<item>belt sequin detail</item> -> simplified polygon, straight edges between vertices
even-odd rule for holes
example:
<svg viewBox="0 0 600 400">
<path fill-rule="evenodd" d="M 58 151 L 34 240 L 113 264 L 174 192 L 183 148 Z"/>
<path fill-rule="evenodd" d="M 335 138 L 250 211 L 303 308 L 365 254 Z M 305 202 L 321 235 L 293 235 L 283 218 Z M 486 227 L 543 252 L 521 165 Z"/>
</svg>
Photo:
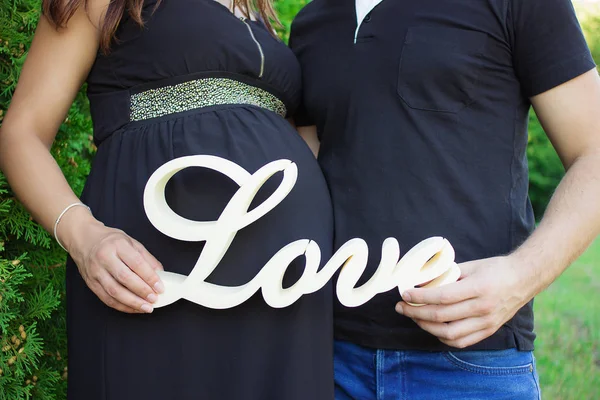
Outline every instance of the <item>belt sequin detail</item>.
<svg viewBox="0 0 600 400">
<path fill-rule="evenodd" d="M 130 112 L 130 121 L 137 121 L 149 119 L 194 109 L 218 105 L 237 104 L 243 104 L 252 105 L 267 109 L 285 117 L 287 113 L 287 109 L 282 101 L 274 95 L 262 89 L 233 79 L 223 78 L 203 78 L 148 90 L 131 95 Z"/>
</svg>

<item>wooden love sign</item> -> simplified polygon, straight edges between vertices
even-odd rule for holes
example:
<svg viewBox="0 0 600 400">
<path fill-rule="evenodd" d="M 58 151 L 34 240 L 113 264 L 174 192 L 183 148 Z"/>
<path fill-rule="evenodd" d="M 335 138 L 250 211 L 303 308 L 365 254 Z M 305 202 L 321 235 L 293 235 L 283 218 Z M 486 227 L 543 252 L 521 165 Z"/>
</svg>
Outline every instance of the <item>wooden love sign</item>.
<svg viewBox="0 0 600 400">
<path fill-rule="evenodd" d="M 241 286 L 223 286 L 210 283 L 205 281 L 217 266 L 227 251 L 237 232 L 262 217 L 278 205 L 293 189 L 298 173 L 296 164 L 288 160 L 273 161 L 251 174 L 237 164 L 219 157 L 207 155 L 194 155 L 175 159 L 164 164 L 154 172 L 147 182 L 144 193 L 144 207 L 149 220 L 162 233 L 178 240 L 198 242 L 207 242 L 189 276 L 164 271 L 159 274 L 166 288 L 153 307 L 162 307 L 183 299 L 214 309 L 232 308 L 246 301 L 260 289 L 267 304 L 276 308 L 289 306 L 303 295 L 315 292 L 324 286 L 341 266 L 336 288 L 337 297 L 344 306 L 353 307 L 363 304 L 378 294 L 397 288 L 400 293 L 419 285 L 438 286 L 457 281 L 461 273 L 454 260 L 454 250 L 446 239 L 439 237 L 425 239 L 410 250 L 401 258 L 398 241 L 390 237 L 383 242 L 381 259 L 375 274 L 365 283 L 359 287 L 355 287 L 367 265 L 368 247 L 365 241 L 358 238 L 352 239 L 342 245 L 320 271 L 321 253 L 318 244 L 309 239 L 297 240 L 285 246 L 274 255 L 251 281 Z M 196 221 L 187 219 L 177 214 L 168 206 L 165 196 L 166 184 L 176 173 L 188 167 L 203 167 L 222 173 L 240 186 L 216 221 Z M 252 210 L 247 211 L 253 199 L 263 184 L 274 175 L 282 170 L 283 176 L 282 182 L 269 198 Z M 291 262 L 301 256 L 305 257 L 305 268 L 302 275 L 294 285 L 284 289 L 282 283 L 284 275 Z"/>
</svg>

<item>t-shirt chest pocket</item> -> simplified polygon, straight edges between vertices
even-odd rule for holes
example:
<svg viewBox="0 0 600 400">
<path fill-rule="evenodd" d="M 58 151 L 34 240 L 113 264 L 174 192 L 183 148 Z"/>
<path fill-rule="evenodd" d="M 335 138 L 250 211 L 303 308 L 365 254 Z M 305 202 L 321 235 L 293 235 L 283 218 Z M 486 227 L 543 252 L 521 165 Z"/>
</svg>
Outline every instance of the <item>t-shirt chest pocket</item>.
<svg viewBox="0 0 600 400">
<path fill-rule="evenodd" d="M 397 89 L 399 95 L 409 107 L 422 110 L 456 113 L 473 102 L 476 97 L 479 78 L 483 68 L 481 58 L 488 39 L 486 34 L 474 31 L 446 28 L 415 27 L 409 29 L 406 35 L 401 54 Z"/>
</svg>

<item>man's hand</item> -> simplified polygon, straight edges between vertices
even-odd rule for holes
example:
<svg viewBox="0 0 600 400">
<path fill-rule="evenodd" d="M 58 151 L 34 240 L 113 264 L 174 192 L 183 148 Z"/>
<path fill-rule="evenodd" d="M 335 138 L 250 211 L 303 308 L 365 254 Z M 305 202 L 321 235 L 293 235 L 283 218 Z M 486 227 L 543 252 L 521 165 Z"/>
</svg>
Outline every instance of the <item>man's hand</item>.
<svg viewBox="0 0 600 400">
<path fill-rule="evenodd" d="M 528 271 L 515 256 L 505 256 L 474 261 L 460 264 L 462 274 L 460 280 L 455 283 L 435 288 L 419 288 L 408 290 L 403 293 L 403 299 L 414 304 L 424 304 L 420 306 L 412 306 L 404 302 L 399 302 L 396 307 L 396 312 L 411 318 L 424 330 L 438 337 L 440 341 L 452 347 L 463 348 L 477 343 L 493 334 L 535 295 L 536 289 L 529 278 L 524 276 Z"/>
</svg>

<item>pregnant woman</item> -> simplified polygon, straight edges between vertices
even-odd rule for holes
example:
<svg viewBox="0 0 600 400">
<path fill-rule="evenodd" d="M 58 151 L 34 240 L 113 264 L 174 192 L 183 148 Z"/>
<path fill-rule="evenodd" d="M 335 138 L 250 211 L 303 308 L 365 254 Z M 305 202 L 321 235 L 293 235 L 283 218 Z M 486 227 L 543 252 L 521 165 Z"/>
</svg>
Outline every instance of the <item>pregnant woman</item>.
<svg viewBox="0 0 600 400">
<path fill-rule="evenodd" d="M 202 250 L 203 243 L 179 241 L 162 234 L 149 222 L 143 207 L 145 182 L 159 166 L 177 157 L 202 154 L 217 156 L 233 161 L 251 173 L 276 159 L 290 159 L 298 165 L 298 180 L 290 194 L 269 213 L 237 234 L 226 254 L 207 282 L 234 287 L 250 281 L 279 249 L 297 239 L 313 239 L 320 245 L 323 261 L 331 256 L 333 216 L 327 186 L 311 151 L 285 118 L 293 113 L 300 99 L 300 69 L 294 54 L 273 35 L 270 23 L 275 16 L 268 1 L 221 3 L 211 0 L 114 1 L 98 0 L 45 0 L 44 12 L 0 134 L 0 165 L 17 195 L 34 216 L 68 250 L 67 277 L 69 360 L 69 400 L 192 400 L 316 400 L 333 398 L 331 286 L 301 298 L 288 308 L 270 308 L 259 293 L 237 307 L 224 310 L 209 309 L 182 299 L 166 307 L 152 308 L 165 287 L 156 271 L 163 270 L 188 275 Z M 81 200 L 73 194 L 48 150 L 82 82 L 86 81 L 98 150 Z M 166 186 L 166 199 L 176 214 L 198 221 L 215 221 L 239 186 L 225 176 L 202 168 L 189 168 L 176 174 Z M 264 202 L 281 182 L 281 172 L 263 185 L 250 208 Z M 297 259 L 283 277 L 286 288 L 302 275 L 305 260 Z"/>
</svg>

